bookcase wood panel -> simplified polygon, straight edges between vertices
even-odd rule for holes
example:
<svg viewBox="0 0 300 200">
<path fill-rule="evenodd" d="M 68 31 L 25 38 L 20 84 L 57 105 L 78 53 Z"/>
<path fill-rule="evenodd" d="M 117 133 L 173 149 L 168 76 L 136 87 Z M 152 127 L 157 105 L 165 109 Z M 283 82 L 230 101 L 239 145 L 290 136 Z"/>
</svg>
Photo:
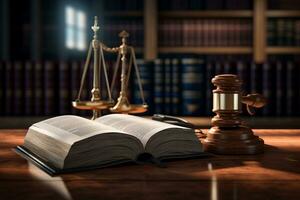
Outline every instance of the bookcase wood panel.
<svg viewBox="0 0 300 200">
<path fill-rule="evenodd" d="M 274 17 L 272 18 L 279 17 L 300 17 L 300 11 L 298 10 L 271 10 L 266 12 L 267 17 Z"/>
<path fill-rule="evenodd" d="M 144 0 L 144 28 L 145 26 L 144 35 L 145 33 L 144 40 L 144 56 L 145 60 L 152 60 L 156 58 L 157 56 L 157 4 L 156 0 Z"/>
<path fill-rule="evenodd" d="M 196 18 L 200 17 L 207 18 L 218 18 L 222 17 L 235 18 L 251 17 L 253 16 L 253 12 L 252 11 L 244 10 L 239 10 L 231 11 L 233 10 L 228 10 L 226 11 L 164 11 L 159 13 L 159 16 L 162 17 L 171 17 L 176 18 L 174 17 L 183 18 Z"/>
<path fill-rule="evenodd" d="M 253 26 L 254 33 L 253 31 L 254 43 L 254 60 L 259 63 L 264 62 L 266 59 L 266 50 L 265 52 L 266 44 L 266 23 L 267 25 L 265 13 L 266 9 L 266 0 L 255 0 L 254 5 L 254 13 Z"/>
<path fill-rule="evenodd" d="M 252 48 L 250 47 L 159 47 L 158 49 L 159 53 L 195 53 L 214 54 L 251 54 L 252 52 Z"/>
<path fill-rule="evenodd" d="M 267 47 L 266 52 L 269 54 L 300 54 L 300 47 Z"/>
<path fill-rule="evenodd" d="M 143 17 L 143 12 L 141 11 L 125 11 L 127 12 L 121 11 L 111 11 L 107 12 L 104 12 L 104 16 L 107 17 Z"/>
</svg>

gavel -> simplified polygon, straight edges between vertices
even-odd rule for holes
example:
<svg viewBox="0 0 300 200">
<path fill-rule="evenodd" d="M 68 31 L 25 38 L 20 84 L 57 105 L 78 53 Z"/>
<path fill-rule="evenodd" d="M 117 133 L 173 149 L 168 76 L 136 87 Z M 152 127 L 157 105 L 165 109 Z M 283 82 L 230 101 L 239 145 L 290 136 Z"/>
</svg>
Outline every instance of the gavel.
<svg viewBox="0 0 300 200">
<path fill-rule="evenodd" d="M 242 96 L 241 86 L 242 82 L 235 74 L 223 74 L 215 76 L 212 80 L 212 82 L 217 88 L 213 92 L 213 110 L 217 115 L 213 117 L 211 121 L 212 127 L 208 132 L 207 137 L 204 141 L 204 146 L 207 151 L 219 154 L 254 154 L 263 152 L 264 143 L 263 140 L 253 134 L 252 130 L 248 126 L 242 125 L 242 121 L 239 116 L 242 111 L 242 104 L 246 104 L 247 110 L 250 114 L 254 114 L 251 108 L 260 108 L 266 105 L 267 101 L 266 98 L 259 94 L 249 94 L 245 96 Z"/>
</svg>

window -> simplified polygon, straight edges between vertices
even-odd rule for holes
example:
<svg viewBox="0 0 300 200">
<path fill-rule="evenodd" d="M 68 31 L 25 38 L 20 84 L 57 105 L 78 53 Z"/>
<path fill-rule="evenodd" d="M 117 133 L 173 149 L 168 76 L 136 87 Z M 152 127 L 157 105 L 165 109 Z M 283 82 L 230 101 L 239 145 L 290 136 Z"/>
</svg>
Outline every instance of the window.
<svg viewBox="0 0 300 200">
<path fill-rule="evenodd" d="M 86 50 L 86 16 L 84 12 L 79 10 L 77 10 L 70 6 L 67 6 L 65 10 L 66 22 L 66 35 L 65 44 L 68 49 Z"/>
</svg>

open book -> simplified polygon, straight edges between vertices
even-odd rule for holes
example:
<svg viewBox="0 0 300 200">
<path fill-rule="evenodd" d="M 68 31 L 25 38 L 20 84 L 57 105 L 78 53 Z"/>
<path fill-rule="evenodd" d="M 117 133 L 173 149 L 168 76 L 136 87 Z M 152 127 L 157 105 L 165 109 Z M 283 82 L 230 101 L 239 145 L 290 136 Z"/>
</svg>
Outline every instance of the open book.
<svg viewBox="0 0 300 200">
<path fill-rule="evenodd" d="M 192 129 L 181 127 L 130 115 L 120 114 L 110 114 L 99 118 L 93 121 L 77 116 L 68 115 L 51 118 L 32 125 L 27 132 L 23 146 L 17 147 L 17 150 L 36 162 L 49 173 L 63 172 L 74 169 L 82 169 L 99 166 L 107 166 L 132 161 L 139 161 L 141 158 L 146 157 L 159 161 L 171 158 L 181 158 L 195 156 L 202 154 L 203 150 L 202 146 Z"/>
</svg>

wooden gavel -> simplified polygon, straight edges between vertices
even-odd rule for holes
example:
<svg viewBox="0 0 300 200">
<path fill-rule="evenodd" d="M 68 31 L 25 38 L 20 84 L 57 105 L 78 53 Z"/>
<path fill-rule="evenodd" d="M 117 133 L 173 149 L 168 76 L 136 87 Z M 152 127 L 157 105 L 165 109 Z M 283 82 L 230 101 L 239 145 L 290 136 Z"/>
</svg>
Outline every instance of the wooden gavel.
<svg viewBox="0 0 300 200">
<path fill-rule="evenodd" d="M 216 76 L 212 79 L 212 83 L 217 87 L 213 92 L 213 111 L 217 114 L 212 118 L 211 123 L 212 127 L 208 131 L 206 139 L 202 141 L 207 152 L 208 151 L 219 154 L 253 154 L 262 153 L 264 150 L 264 141 L 254 134 L 250 127 L 247 126 L 239 116 L 242 111 L 242 104 L 246 104 L 247 110 L 250 114 L 254 114 L 251 108 L 260 108 L 267 104 L 266 98 L 259 94 L 249 94 L 245 96 L 242 96 L 241 86 L 242 82 L 235 74 L 222 74 Z"/>
</svg>

